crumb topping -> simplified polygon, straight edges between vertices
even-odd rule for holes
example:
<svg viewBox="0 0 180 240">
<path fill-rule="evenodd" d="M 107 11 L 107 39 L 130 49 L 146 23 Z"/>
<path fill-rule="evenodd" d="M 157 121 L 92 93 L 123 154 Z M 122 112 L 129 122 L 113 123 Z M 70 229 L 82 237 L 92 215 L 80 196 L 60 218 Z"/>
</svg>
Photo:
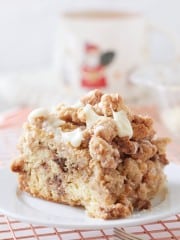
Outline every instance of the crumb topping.
<svg viewBox="0 0 180 240">
<path fill-rule="evenodd" d="M 33 123 L 35 120 L 36 119 L 40 117 L 43 117 L 45 120 L 49 115 L 49 111 L 47 109 L 43 108 L 38 108 L 34 110 L 29 114 L 28 119 L 29 122 Z"/>
<path fill-rule="evenodd" d="M 97 90 L 91 92 L 78 103 L 70 107 L 63 104 L 59 105 L 52 113 L 45 109 L 38 109 L 33 111 L 29 116 L 29 121 L 34 124 L 39 117 L 42 121 L 42 129 L 49 133 L 53 133 L 56 143 L 62 142 L 71 144 L 74 148 L 78 148 L 81 146 L 88 147 L 91 157 L 101 162 L 101 165 L 105 168 L 116 168 L 121 160 L 120 153 L 130 155 L 135 159 L 141 159 L 154 158 L 157 151 L 156 142 L 158 141 L 154 141 L 155 145 L 152 144 L 148 139 L 154 135 L 154 131 L 152 127 L 152 120 L 149 118 L 131 114 L 129 118 L 129 111 L 123 102 L 122 98 L 117 94 L 103 94 Z M 158 158 L 165 162 L 164 157 Z"/>
<path fill-rule="evenodd" d="M 115 96 L 111 95 L 110 96 L 106 94 L 102 95 L 97 91 L 95 92 L 90 92 L 86 98 L 80 102 L 70 107 L 63 104 L 60 105 L 51 112 L 44 108 L 40 108 L 33 111 L 29 114 L 28 120 L 31 124 L 35 124 L 37 120 L 42 122 L 42 129 L 47 132 L 53 134 L 56 141 L 63 141 L 70 144 L 74 147 L 79 147 L 83 140 L 83 131 L 80 127 L 81 124 L 85 124 L 88 129 L 94 128 L 92 132 L 95 135 L 100 137 L 110 143 L 116 136 L 123 137 L 127 137 L 131 138 L 133 135 L 133 130 L 131 124 L 125 111 L 120 109 L 117 113 L 115 110 L 118 110 L 122 103 L 122 99 L 116 94 Z M 98 115 L 95 110 L 92 104 L 99 104 L 97 106 L 101 108 L 101 115 Z M 105 110 L 107 106 L 106 100 L 112 102 L 111 114 L 109 114 L 109 105 L 106 112 Z M 70 126 L 66 123 L 70 123 L 74 124 L 74 129 L 69 128 L 69 130 L 66 128 L 66 132 L 63 131 L 65 127 Z M 98 99 L 93 101 L 93 100 L 95 95 Z M 119 102 L 114 105 L 117 100 Z"/>
<path fill-rule="evenodd" d="M 98 90 L 94 90 L 81 99 L 79 103 L 69 106 L 64 104 L 60 104 L 52 110 L 41 108 L 34 110 L 29 114 L 28 121 L 24 126 L 24 132 L 20 140 L 19 147 L 20 152 L 19 157 L 15 159 L 11 167 L 14 172 L 18 172 L 20 189 L 38 197 L 51 201 L 77 206 L 84 206 L 89 216 L 106 219 L 120 218 L 130 216 L 134 210 L 150 208 L 151 204 L 151 200 L 158 192 L 164 188 L 165 180 L 165 176 L 163 169 L 168 162 L 166 155 L 166 146 L 169 141 L 169 138 L 160 138 L 156 137 L 152 119 L 150 118 L 137 115 L 130 111 L 118 94 L 105 94 Z"/>
</svg>

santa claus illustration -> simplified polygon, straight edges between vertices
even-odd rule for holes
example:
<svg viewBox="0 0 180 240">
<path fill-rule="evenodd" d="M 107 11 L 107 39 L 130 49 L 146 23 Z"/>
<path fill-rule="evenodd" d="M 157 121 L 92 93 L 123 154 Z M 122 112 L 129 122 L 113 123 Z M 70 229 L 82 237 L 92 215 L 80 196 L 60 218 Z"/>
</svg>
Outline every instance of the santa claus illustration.
<svg viewBox="0 0 180 240">
<path fill-rule="evenodd" d="M 107 85 L 107 79 L 105 75 L 105 69 L 112 61 L 114 57 L 114 52 L 110 51 L 108 51 L 103 53 L 102 54 L 100 49 L 97 45 L 89 43 L 85 45 L 85 52 L 84 61 L 81 68 L 82 74 L 81 84 L 83 87 L 90 88 L 99 88 L 106 87 Z"/>
</svg>

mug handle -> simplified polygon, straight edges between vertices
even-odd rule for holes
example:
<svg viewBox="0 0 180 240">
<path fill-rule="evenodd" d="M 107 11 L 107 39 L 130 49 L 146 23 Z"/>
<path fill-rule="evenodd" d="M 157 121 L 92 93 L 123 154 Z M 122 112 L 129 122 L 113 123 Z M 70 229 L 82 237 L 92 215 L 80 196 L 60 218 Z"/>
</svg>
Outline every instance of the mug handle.
<svg viewBox="0 0 180 240">
<path fill-rule="evenodd" d="M 179 40 L 176 35 L 176 34 L 171 31 L 166 29 L 161 26 L 155 25 L 157 24 L 149 23 L 148 24 L 148 32 L 151 33 L 155 32 L 159 33 L 163 36 L 170 42 L 174 49 L 174 58 L 173 62 L 175 62 L 180 61 L 180 53 Z"/>
</svg>

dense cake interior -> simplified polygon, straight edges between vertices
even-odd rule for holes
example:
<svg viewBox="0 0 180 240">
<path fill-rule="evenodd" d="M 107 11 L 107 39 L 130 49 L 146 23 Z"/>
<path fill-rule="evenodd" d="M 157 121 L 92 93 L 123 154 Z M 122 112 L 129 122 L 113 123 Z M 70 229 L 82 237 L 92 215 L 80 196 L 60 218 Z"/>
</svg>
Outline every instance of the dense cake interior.
<svg viewBox="0 0 180 240">
<path fill-rule="evenodd" d="M 19 173 L 19 183 L 20 189 L 29 193 L 34 196 L 48 200 L 75 206 L 83 206 L 86 210 L 89 216 L 106 219 L 126 217 L 132 214 L 134 210 L 138 210 L 150 208 L 151 204 L 150 200 L 164 187 L 165 179 L 163 168 L 168 162 L 165 151 L 166 145 L 169 140 L 166 138 L 157 138 L 153 126 L 153 122 L 151 118 L 145 117 L 132 113 L 124 103 L 121 97 L 117 94 L 104 94 L 98 90 L 91 91 L 77 103 L 71 106 L 61 104 L 55 108 L 50 110 L 41 108 L 35 110 L 29 115 L 28 120 L 24 126 L 24 131 L 19 143 L 19 147 L 20 155 L 12 162 L 12 170 Z"/>
</svg>

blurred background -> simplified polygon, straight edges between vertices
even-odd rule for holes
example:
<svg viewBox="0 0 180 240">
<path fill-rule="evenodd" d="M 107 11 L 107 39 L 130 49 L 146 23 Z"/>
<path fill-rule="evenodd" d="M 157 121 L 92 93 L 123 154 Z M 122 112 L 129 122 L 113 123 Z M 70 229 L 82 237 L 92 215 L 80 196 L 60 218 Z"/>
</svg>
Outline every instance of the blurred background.
<svg viewBox="0 0 180 240">
<path fill-rule="evenodd" d="M 85 85 L 87 90 L 100 86 L 92 85 L 88 88 L 86 79 L 82 81 L 82 86 L 78 85 L 77 80 L 74 76 L 80 76 L 73 72 L 76 66 L 76 59 L 80 58 L 80 54 L 75 56 L 75 60 L 72 61 L 71 54 L 67 56 L 64 55 L 65 49 L 66 38 L 64 37 L 67 25 L 62 16 L 69 12 L 84 12 L 93 11 L 98 12 L 110 10 L 122 13 L 139 13 L 145 17 L 147 22 L 156 27 L 158 29 L 153 34 L 145 36 L 149 48 L 148 59 L 140 64 L 135 65 L 125 73 L 121 74 L 124 82 L 123 86 L 116 84 L 115 88 L 118 92 L 122 92 L 127 101 L 139 104 L 152 103 L 154 99 L 151 95 L 149 89 L 161 88 L 157 82 L 164 77 L 168 82 L 168 90 L 169 88 L 169 79 L 172 79 L 171 74 L 174 73 L 174 65 L 176 74 L 172 76 L 176 79 L 174 84 L 179 85 L 179 80 L 178 76 L 179 72 L 180 48 L 180 17 L 179 10 L 180 4 L 179 0 L 125 0 L 98 0 L 94 1 L 32 0 L 0 0 L 0 112 L 19 107 L 28 107 L 53 105 L 62 100 L 73 101 L 77 99 L 83 92 L 81 88 Z M 94 68 L 92 61 L 92 54 L 98 53 L 98 47 L 91 43 L 86 48 L 86 54 L 90 54 L 91 69 L 86 66 L 82 67 L 83 74 L 90 75 L 96 70 L 95 74 L 102 74 L 102 70 L 107 63 L 111 61 L 114 56 L 113 52 L 107 52 L 105 61 L 101 53 L 101 59 L 104 65 Z M 75 31 L 84 33 L 86 28 L 84 24 L 79 29 L 74 25 L 66 37 L 71 46 L 78 46 L 78 39 L 69 41 L 73 35 Z M 140 31 L 136 29 L 135 25 L 131 25 L 134 36 L 137 36 Z M 123 26 L 120 31 L 117 26 L 115 35 L 119 31 L 123 33 Z M 180 111 L 176 109 L 176 118 L 180 115 Z M 75 20 L 71 20 L 69 24 L 73 25 Z M 135 38 L 137 40 L 131 39 L 132 43 L 139 40 Z M 161 90 L 161 101 L 164 95 Z M 108 34 L 111 35 L 109 28 L 107 28 Z M 128 52 L 127 59 L 131 58 Z M 122 61 L 127 61 L 124 57 Z"/>
</svg>

